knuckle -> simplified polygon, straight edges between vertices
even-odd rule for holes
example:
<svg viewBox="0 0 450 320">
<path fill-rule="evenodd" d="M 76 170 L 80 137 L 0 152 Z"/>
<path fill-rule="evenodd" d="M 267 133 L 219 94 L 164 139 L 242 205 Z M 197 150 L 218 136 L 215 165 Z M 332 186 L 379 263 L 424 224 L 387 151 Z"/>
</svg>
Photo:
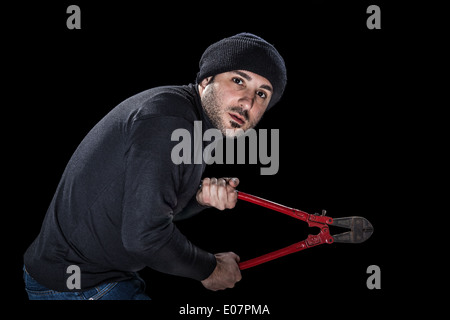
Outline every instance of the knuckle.
<svg viewBox="0 0 450 320">
<path fill-rule="evenodd" d="M 229 209 L 233 209 L 234 208 L 236 203 L 234 202 L 228 202 L 226 208 Z"/>
</svg>

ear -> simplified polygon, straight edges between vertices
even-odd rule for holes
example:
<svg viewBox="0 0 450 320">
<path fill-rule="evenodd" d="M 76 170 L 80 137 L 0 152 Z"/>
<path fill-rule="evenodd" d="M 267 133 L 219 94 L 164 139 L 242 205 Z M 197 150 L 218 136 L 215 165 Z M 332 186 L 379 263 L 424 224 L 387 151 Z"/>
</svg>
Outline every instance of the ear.
<svg viewBox="0 0 450 320">
<path fill-rule="evenodd" d="M 204 90 L 206 87 L 210 82 L 213 77 L 211 76 L 209 77 L 208 77 L 202 80 L 198 85 L 200 95 L 202 95 Z"/>
<path fill-rule="evenodd" d="M 205 89 L 205 88 L 210 82 L 212 78 L 212 76 L 210 76 L 206 78 L 201 81 L 199 85 L 204 89 Z"/>
</svg>

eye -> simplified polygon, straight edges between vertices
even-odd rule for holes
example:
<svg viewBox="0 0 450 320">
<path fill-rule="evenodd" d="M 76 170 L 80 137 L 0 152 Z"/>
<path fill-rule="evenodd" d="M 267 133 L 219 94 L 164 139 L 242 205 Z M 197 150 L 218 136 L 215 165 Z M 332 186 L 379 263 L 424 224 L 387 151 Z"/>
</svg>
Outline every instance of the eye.
<svg viewBox="0 0 450 320">
<path fill-rule="evenodd" d="M 243 85 L 243 80 L 239 78 L 234 77 L 233 79 L 232 77 L 232 81 L 237 84 L 239 85 Z"/>
<path fill-rule="evenodd" d="M 256 94 L 263 99 L 266 99 L 267 97 L 266 93 L 265 93 L 262 91 L 257 91 Z"/>
</svg>

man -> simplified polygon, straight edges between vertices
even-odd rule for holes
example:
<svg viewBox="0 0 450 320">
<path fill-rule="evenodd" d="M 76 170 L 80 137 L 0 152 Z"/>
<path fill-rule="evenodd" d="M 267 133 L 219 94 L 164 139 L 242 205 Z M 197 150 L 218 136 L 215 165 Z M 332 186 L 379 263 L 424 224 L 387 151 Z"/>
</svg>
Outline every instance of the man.
<svg viewBox="0 0 450 320">
<path fill-rule="evenodd" d="M 172 131 L 183 128 L 193 134 L 195 121 L 202 121 L 202 131 L 216 127 L 226 136 L 236 135 L 239 129 L 246 130 L 255 126 L 265 111 L 273 106 L 282 96 L 286 83 L 286 71 L 283 59 L 274 47 L 259 37 L 245 32 L 212 44 L 202 55 L 195 85 L 158 87 L 140 93 L 119 104 L 90 131 L 75 151 L 66 168 L 45 217 L 40 233 L 24 255 L 24 277 L 29 299 L 150 299 L 145 293 L 145 284 L 136 272 L 147 266 L 162 272 L 199 280 L 209 290 L 221 290 L 232 287 L 242 278 L 238 267 L 239 257 L 232 252 L 211 254 L 195 246 L 176 228 L 173 221 L 190 217 L 208 206 L 222 210 L 234 208 L 237 200 L 236 188 L 239 182 L 237 178 L 201 179 L 206 164 L 174 164 L 171 160 L 171 151 L 175 144 L 171 137 Z M 78 269 L 79 281 L 71 277 Z"/>
</svg>

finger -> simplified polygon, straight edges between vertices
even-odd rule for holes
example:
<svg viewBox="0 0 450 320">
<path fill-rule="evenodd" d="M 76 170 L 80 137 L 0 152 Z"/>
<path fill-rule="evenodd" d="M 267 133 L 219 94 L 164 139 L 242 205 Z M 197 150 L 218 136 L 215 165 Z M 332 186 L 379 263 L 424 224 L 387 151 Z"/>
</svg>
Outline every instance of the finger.
<svg viewBox="0 0 450 320">
<path fill-rule="evenodd" d="M 233 252 L 229 252 L 229 253 L 235 261 L 239 263 L 240 262 L 240 258 L 237 254 Z"/>
<path fill-rule="evenodd" d="M 237 178 L 224 178 L 227 182 L 227 191 L 229 194 L 229 195 L 236 192 L 235 188 L 236 188 L 239 183 L 239 179 Z M 236 196 L 237 198 L 237 195 Z"/>
<path fill-rule="evenodd" d="M 237 202 L 237 198 L 238 194 L 237 191 L 229 186 L 227 186 L 227 203 L 226 208 L 229 209 L 233 209 L 235 206 Z"/>
<path fill-rule="evenodd" d="M 218 197 L 218 209 L 222 210 L 226 208 L 227 206 L 228 199 L 227 198 L 227 192 L 226 183 L 225 179 L 221 178 L 222 179 L 218 179 L 217 189 Z"/>
<path fill-rule="evenodd" d="M 213 207 L 214 206 L 217 204 L 217 198 L 218 200 L 217 193 L 217 179 L 214 177 L 210 179 L 210 185 L 209 189 L 210 195 L 210 203 Z"/>
<path fill-rule="evenodd" d="M 237 177 L 234 177 L 230 179 L 229 177 L 228 183 L 231 187 L 236 188 L 239 184 L 239 179 Z"/>
<path fill-rule="evenodd" d="M 209 203 L 210 201 L 211 196 L 210 191 L 210 178 L 205 178 L 204 180 L 203 178 L 201 191 L 202 193 L 202 198 L 205 203 Z"/>
<path fill-rule="evenodd" d="M 239 271 L 239 266 L 237 266 L 236 275 L 235 273 L 234 279 L 235 283 L 241 281 L 242 279 L 242 274 L 240 269 Z"/>
</svg>

